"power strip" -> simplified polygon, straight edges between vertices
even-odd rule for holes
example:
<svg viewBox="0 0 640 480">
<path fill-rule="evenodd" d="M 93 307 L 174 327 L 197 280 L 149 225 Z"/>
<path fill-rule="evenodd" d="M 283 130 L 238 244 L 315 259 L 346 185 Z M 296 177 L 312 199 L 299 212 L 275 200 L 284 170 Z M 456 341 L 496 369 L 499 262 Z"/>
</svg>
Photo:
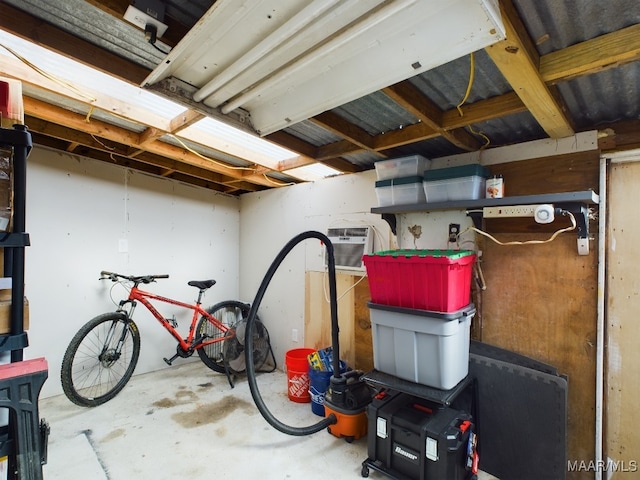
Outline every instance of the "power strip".
<svg viewBox="0 0 640 480">
<path fill-rule="evenodd" d="M 540 205 L 520 205 L 518 206 L 510 206 L 488 207 L 483 207 L 483 216 L 486 218 L 497 218 L 520 217 L 534 217 L 535 209 Z"/>
</svg>

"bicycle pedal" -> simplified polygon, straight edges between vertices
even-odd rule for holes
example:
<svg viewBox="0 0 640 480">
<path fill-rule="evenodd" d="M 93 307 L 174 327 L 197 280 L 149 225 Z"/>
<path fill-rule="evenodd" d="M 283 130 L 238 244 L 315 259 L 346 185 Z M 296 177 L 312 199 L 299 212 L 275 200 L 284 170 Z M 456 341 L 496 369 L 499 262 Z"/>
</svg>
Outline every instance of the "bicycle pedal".
<svg viewBox="0 0 640 480">
<path fill-rule="evenodd" d="M 172 359 L 163 358 L 164 361 L 167 365 L 172 366 L 172 361 L 177 357 L 173 357 Z"/>
</svg>

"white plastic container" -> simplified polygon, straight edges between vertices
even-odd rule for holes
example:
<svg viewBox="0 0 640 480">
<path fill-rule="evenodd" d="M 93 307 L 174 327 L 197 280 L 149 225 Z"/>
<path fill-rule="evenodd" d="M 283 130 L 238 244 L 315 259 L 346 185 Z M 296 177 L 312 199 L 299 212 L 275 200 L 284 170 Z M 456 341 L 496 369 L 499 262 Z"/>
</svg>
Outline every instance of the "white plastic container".
<svg viewBox="0 0 640 480">
<path fill-rule="evenodd" d="M 425 170 L 430 168 L 431 161 L 428 159 L 419 155 L 410 156 L 378 161 L 374 164 L 377 176 L 377 180 L 384 180 L 396 178 L 400 178 L 414 176 L 422 176 Z"/>
<path fill-rule="evenodd" d="M 489 169 L 478 164 L 470 164 L 461 166 L 430 170 L 424 173 L 424 181 L 425 201 L 428 203 L 454 201 L 457 200 L 472 200 L 485 198 L 485 185 L 486 179 L 489 175 Z"/>
<path fill-rule="evenodd" d="M 378 206 L 407 205 L 411 204 L 424 203 L 425 199 L 422 177 L 417 176 L 403 178 L 382 180 L 376 181 L 376 193 L 378 200 Z"/>
<path fill-rule="evenodd" d="M 471 304 L 457 312 L 445 313 L 409 309 L 377 304 L 369 302 L 373 344 L 374 369 L 410 381 L 435 388 L 446 390 L 453 388 L 468 374 L 470 332 L 471 320 L 476 311 L 475 306 Z"/>
<path fill-rule="evenodd" d="M 460 200 L 471 200 L 484 198 L 485 190 L 485 178 L 478 176 L 471 176 L 452 179 L 424 182 L 423 184 L 425 195 L 425 201 L 433 203 Z"/>
</svg>

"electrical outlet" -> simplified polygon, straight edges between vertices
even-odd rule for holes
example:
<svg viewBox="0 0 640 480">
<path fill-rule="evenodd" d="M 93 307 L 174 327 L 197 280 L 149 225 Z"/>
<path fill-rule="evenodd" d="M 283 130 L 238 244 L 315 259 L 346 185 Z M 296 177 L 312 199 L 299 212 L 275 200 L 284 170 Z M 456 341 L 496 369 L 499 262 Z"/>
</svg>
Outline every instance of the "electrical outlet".
<svg viewBox="0 0 640 480">
<path fill-rule="evenodd" d="M 449 243 L 453 243 L 457 242 L 458 236 L 460 232 L 460 224 L 456 224 L 452 223 L 450 225 L 449 223 L 448 236 L 448 241 Z"/>
<path fill-rule="evenodd" d="M 485 207 L 483 209 L 483 216 L 486 218 L 496 218 L 519 217 L 534 217 L 534 210 L 540 205 L 520 205 L 518 206 L 507 206 Z"/>
<path fill-rule="evenodd" d="M 292 340 L 293 342 L 297 342 L 299 341 L 298 336 L 298 330 L 296 329 L 292 329 Z"/>
</svg>

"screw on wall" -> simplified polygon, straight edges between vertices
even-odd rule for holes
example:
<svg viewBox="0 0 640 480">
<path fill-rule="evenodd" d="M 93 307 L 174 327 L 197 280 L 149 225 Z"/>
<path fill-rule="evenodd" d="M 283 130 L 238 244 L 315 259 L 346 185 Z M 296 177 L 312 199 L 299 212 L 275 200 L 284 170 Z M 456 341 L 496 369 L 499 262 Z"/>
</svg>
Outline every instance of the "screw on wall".
<svg viewBox="0 0 640 480">
<path fill-rule="evenodd" d="M 460 224 L 458 224 L 450 223 L 448 229 L 448 242 L 451 243 L 456 243 L 458 240 L 458 236 L 460 232 Z"/>
</svg>

